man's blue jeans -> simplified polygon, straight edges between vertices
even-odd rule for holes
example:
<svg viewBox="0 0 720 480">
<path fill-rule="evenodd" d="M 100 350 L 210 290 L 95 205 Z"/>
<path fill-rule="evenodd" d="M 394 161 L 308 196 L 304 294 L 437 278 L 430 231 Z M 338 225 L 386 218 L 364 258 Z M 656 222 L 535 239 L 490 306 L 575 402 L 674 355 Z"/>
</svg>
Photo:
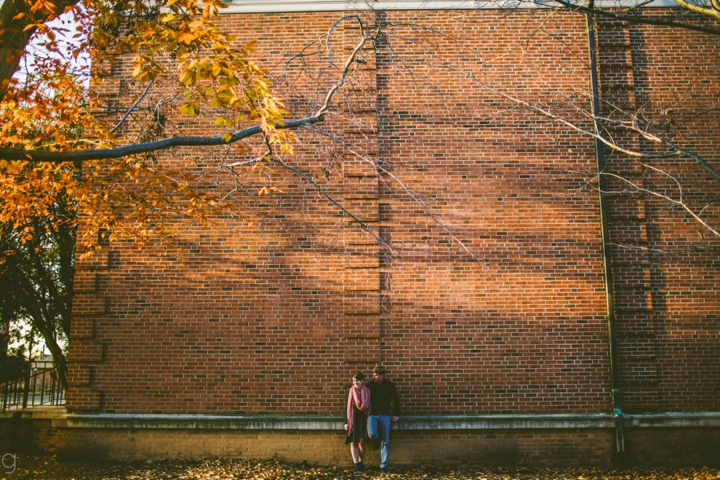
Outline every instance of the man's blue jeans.
<svg viewBox="0 0 720 480">
<path fill-rule="evenodd" d="M 371 415 L 368 416 L 367 425 L 368 434 L 371 440 L 381 439 L 381 459 L 380 468 L 387 468 L 389 465 L 389 440 L 391 423 L 391 419 L 389 415 Z"/>
</svg>

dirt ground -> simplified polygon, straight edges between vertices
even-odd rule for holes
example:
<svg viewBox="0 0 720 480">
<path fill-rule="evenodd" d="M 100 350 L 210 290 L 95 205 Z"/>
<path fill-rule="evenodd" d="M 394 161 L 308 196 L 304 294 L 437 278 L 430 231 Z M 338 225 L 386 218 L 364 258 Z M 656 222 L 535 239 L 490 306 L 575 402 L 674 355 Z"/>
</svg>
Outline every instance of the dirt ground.
<svg viewBox="0 0 720 480">
<path fill-rule="evenodd" d="M 206 480 L 217 479 L 257 479 L 270 480 L 301 479 L 377 479 L 430 480 L 434 479 L 465 480 L 530 480 L 534 479 L 635 480 L 684 479 L 701 480 L 720 479 L 720 470 L 707 468 L 697 469 L 679 469 L 651 468 L 622 470 L 574 469 L 479 468 L 473 467 L 444 468 L 408 467 L 396 467 L 384 475 L 376 468 L 369 467 L 367 473 L 354 475 L 351 468 L 285 463 L 275 460 L 257 460 L 207 459 L 195 461 L 157 461 L 122 463 L 59 463 L 53 455 L 17 455 L 14 462 L 13 457 L 4 456 L 0 478 L 10 480 L 23 479 L 74 480 L 91 479 L 123 480 L 188 479 Z"/>
</svg>

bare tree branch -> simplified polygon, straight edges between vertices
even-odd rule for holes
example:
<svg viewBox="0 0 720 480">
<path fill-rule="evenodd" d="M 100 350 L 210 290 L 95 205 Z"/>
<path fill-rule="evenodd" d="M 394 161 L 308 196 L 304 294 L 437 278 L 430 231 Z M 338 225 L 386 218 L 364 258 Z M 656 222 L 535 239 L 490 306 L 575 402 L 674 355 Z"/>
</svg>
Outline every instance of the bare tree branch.
<svg viewBox="0 0 720 480">
<path fill-rule="evenodd" d="M 484 262 L 469 250 L 465 244 L 448 228 L 439 216 L 430 210 L 426 202 L 415 192 L 406 185 L 403 181 L 390 171 L 375 162 L 359 152 L 342 140 L 323 130 L 315 126 L 309 128 L 332 140 L 340 145 L 344 149 L 360 160 L 369 164 L 379 172 L 390 178 L 399 185 L 402 189 L 421 209 L 430 218 L 455 242 L 474 260 Z"/>
<path fill-rule="evenodd" d="M 323 188 L 311 178 L 303 172 L 292 166 L 284 162 L 280 159 L 276 157 L 271 157 L 272 161 L 291 171 L 312 185 L 324 196 L 332 203 L 342 210 L 343 213 L 351 217 L 358 225 L 360 229 L 370 235 L 381 245 L 386 246 L 386 243 L 377 234 L 373 232 L 365 222 L 361 220 L 336 200 Z"/>
<path fill-rule="evenodd" d="M 693 159 L 697 162 L 717 180 L 720 180 L 720 173 L 711 166 L 704 158 L 697 154 L 686 149 L 678 147 L 672 142 L 635 126 L 605 118 L 605 122 L 617 124 L 634 131 L 650 141 L 665 145 L 673 151 L 668 153 L 655 154 L 645 153 L 626 149 L 620 146 L 611 139 L 592 131 L 584 129 L 572 122 L 544 108 L 513 96 L 493 87 L 482 85 L 486 88 L 511 101 L 547 118 L 560 123 L 582 134 L 593 138 L 600 141 L 612 150 L 637 158 L 655 159 L 685 157 Z"/>
<path fill-rule="evenodd" d="M 718 10 L 718 4 L 717 0 L 712 0 L 712 4 L 714 8 L 706 8 L 696 4 L 682 0 L 676 0 L 674 1 L 684 8 L 690 11 L 701 14 L 710 16 L 720 20 L 720 10 Z"/>
<path fill-rule="evenodd" d="M 137 100 L 128 110 L 113 129 L 111 129 L 109 133 L 113 133 L 118 130 L 127 118 L 135 109 L 143 99 L 144 99 L 154 82 L 150 81 L 144 91 Z"/>
<path fill-rule="evenodd" d="M 720 232 L 711 226 L 700 217 L 705 208 L 698 214 L 688 206 L 684 199 L 682 187 L 679 181 L 666 172 L 646 164 L 643 164 L 644 167 L 661 174 L 672 180 L 677 187 L 679 194 L 679 201 L 673 198 L 660 192 L 648 189 L 622 176 L 613 173 L 605 172 L 600 174 L 617 179 L 627 184 L 637 191 L 649 195 L 662 199 L 681 208 L 689 214 L 699 223 L 716 236 L 720 237 Z M 608 194 L 613 192 L 604 192 Z"/>
<path fill-rule="evenodd" d="M 655 25 L 679 28 L 691 30 L 718 36 L 720 36 L 720 29 L 687 23 L 645 17 L 640 15 L 621 15 L 609 10 L 601 9 L 579 5 L 565 0 L 552 0 L 573 11 L 585 13 L 590 13 L 611 18 L 622 21 L 635 24 L 642 24 Z M 681 1 L 677 2 L 682 5 Z"/>
</svg>

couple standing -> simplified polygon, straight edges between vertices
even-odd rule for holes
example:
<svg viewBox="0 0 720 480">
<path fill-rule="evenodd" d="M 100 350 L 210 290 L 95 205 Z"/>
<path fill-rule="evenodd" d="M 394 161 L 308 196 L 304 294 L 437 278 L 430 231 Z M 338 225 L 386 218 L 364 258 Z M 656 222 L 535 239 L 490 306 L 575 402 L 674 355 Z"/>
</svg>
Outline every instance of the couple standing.
<svg viewBox="0 0 720 480">
<path fill-rule="evenodd" d="M 363 459 L 365 453 L 364 438 L 369 438 L 374 441 L 380 439 L 381 455 L 380 469 L 385 472 L 389 466 L 389 439 L 391 422 L 397 422 L 399 418 L 400 404 L 397 390 L 393 383 L 385 379 L 386 369 L 381 366 L 377 366 L 373 369 L 372 380 L 366 386 L 363 382 L 365 376 L 360 372 L 355 373 L 352 380 L 353 384 L 348 393 L 347 401 L 345 430 L 347 431 L 346 444 L 350 444 L 350 450 L 354 465 L 354 471 L 364 471 Z"/>
</svg>

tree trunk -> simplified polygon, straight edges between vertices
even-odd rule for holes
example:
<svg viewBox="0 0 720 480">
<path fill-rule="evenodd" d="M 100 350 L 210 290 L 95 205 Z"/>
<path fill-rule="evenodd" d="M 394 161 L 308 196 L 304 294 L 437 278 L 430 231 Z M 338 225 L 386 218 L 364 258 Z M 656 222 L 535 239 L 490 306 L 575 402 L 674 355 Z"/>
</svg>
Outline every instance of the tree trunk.
<svg viewBox="0 0 720 480">
<path fill-rule="evenodd" d="M 76 4 L 78 0 L 60 0 L 54 3 L 55 9 L 51 12 L 47 12 L 42 9 L 34 13 L 30 12 L 31 3 L 21 0 L 5 0 L 0 5 L 0 60 L 0 102 L 5 96 L 11 79 L 18 67 L 28 42 L 35 31 L 35 27 L 25 29 L 36 21 L 45 22 L 54 18 L 64 11 L 68 7 Z"/>
</svg>

